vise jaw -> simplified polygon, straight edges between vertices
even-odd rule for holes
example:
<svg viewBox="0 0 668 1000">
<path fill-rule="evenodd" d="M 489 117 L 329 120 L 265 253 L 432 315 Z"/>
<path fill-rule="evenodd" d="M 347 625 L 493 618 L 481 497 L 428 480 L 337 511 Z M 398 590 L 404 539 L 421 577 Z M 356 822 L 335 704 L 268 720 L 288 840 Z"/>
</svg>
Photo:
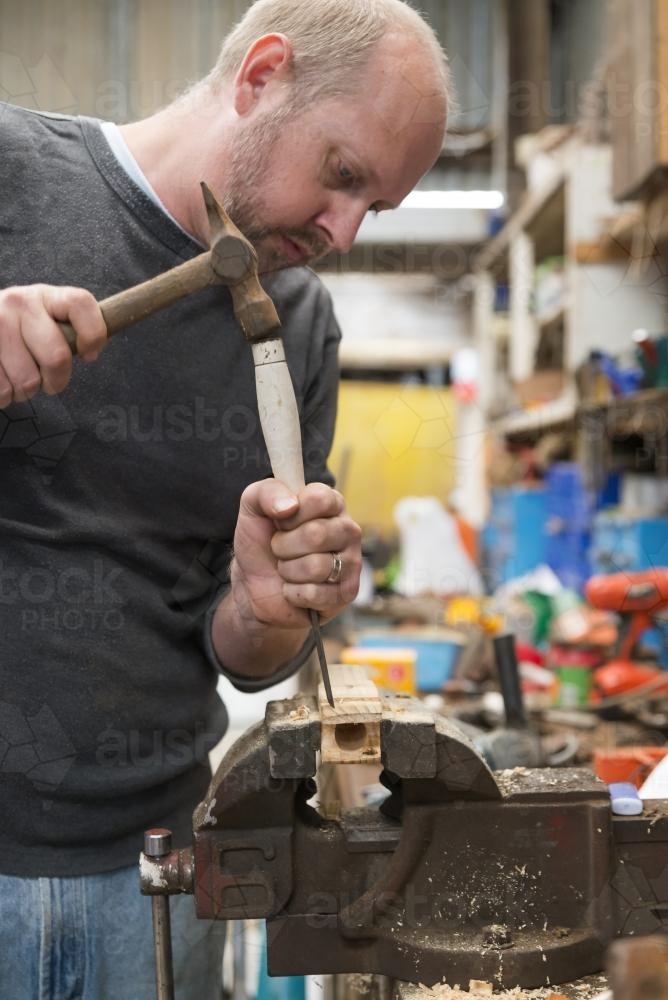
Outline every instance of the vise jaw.
<svg viewBox="0 0 668 1000">
<path fill-rule="evenodd" d="M 268 704 L 264 721 L 247 732 L 229 751 L 212 780 L 206 797 L 193 814 L 193 850 L 154 860 L 141 889 L 148 894 L 194 892 L 198 917 L 228 920 L 259 918 L 267 920 L 269 972 L 275 976 L 357 972 L 381 974 L 410 982 L 454 984 L 482 978 L 501 988 L 535 988 L 571 980 L 601 971 L 606 943 L 622 932 L 629 917 L 629 895 L 613 891 L 621 867 L 657 875 L 658 890 L 649 889 L 646 877 L 635 877 L 634 913 L 654 922 L 652 930 L 668 925 L 668 886 L 661 888 L 660 848 L 668 841 L 668 812 L 650 837 L 638 826 L 614 829 L 607 789 L 588 770 L 518 770 L 492 773 L 466 736 L 454 725 L 406 697 L 384 698 L 377 716 L 381 780 L 390 793 L 379 809 L 355 809 L 328 820 L 311 805 L 325 718 L 312 696 Z M 350 748 L 350 719 L 337 737 L 344 750 Z M 328 715 L 328 745 L 337 744 L 336 720 Z"/>
</svg>

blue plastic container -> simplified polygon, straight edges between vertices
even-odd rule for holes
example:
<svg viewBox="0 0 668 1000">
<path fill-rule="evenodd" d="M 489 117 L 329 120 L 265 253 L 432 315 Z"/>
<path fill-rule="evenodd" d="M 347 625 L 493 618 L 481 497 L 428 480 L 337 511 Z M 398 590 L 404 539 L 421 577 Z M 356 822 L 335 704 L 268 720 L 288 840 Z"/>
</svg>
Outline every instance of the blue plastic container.
<svg viewBox="0 0 668 1000">
<path fill-rule="evenodd" d="M 401 631 L 402 632 L 389 632 L 367 633 L 358 638 L 355 645 L 366 648 L 407 648 L 414 649 L 417 655 L 416 668 L 416 684 L 419 691 L 439 691 L 444 683 L 451 679 L 466 641 L 455 633 L 439 635 L 432 635 Z"/>
<path fill-rule="evenodd" d="M 544 488 L 511 487 L 492 491 L 492 503 L 489 521 L 482 534 L 482 544 L 484 571 L 488 590 L 492 592 L 499 586 L 509 580 L 523 575 L 545 562 L 545 536 L 546 505 Z"/>
<path fill-rule="evenodd" d="M 605 489 L 599 494 L 586 490 L 581 469 L 577 464 L 561 462 L 551 467 L 546 478 L 546 562 L 555 573 L 562 584 L 569 589 L 581 591 L 592 572 L 590 553 L 591 547 L 591 534 L 594 516 L 597 509 L 617 502 L 619 493 L 619 477 L 615 475 L 610 477 Z"/>
<path fill-rule="evenodd" d="M 595 516 L 592 544 L 592 562 L 594 575 L 625 571 L 631 572 L 656 567 L 668 566 L 668 517 L 648 518 L 636 518 L 620 513 L 601 513 Z"/>
</svg>

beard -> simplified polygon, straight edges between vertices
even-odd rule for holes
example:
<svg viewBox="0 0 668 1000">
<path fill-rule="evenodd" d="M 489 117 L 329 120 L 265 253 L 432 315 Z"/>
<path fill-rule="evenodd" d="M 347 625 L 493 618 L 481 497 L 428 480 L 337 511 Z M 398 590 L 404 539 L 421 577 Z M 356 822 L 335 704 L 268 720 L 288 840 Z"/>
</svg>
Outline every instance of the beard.
<svg viewBox="0 0 668 1000">
<path fill-rule="evenodd" d="M 235 224 L 253 245 L 258 255 L 260 274 L 317 260 L 330 252 L 329 244 L 308 227 L 268 227 L 263 221 L 263 206 L 259 196 L 261 185 L 271 171 L 272 152 L 287 119 L 294 119 L 295 110 L 287 106 L 279 112 L 252 123 L 238 139 L 232 153 L 224 208 Z M 304 260 L 296 261 L 286 254 L 285 239 L 295 244 L 304 251 Z"/>
</svg>

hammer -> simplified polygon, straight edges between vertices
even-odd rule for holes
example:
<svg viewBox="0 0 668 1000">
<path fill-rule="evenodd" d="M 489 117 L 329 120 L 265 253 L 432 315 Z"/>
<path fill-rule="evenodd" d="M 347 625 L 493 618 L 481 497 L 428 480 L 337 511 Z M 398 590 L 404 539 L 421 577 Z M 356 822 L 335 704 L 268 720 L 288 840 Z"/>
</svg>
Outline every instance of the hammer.
<svg viewBox="0 0 668 1000">
<path fill-rule="evenodd" d="M 143 283 L 108 298 L 99 303 L 109 337 L 190 295 L 217 284 L 229 285 L 232 295 L 235 315 L 250 343 L 268 336 L 281 325 L 273 302 L 260 285 L 257 274 L 257 256 L 252 245 L 232 222 L 207 185 L 201 183 L 211 234 L 211 249 L 191 260 Z M 59 323 L 60 327 L 73 353 L 77 353 L 75 331 L 69 323 Z"/>
<path fill-rule="evenodd" d="M 206 184 L 201 183 L 211 235 L 211 249 L 190 261 L 139 285 L 99 302 L 109 337 L 190 295 L 216 284 L 224 284 L 230 288 L 235 316 L 252 348 L 254 358 L 259 416 L 273 474 L 297 495 L 305 485 L 300 423 L 294 390 L 279 329 L 281 324 L 274 304 L 259 282 L 257 255 L 252 245 L 234 224 Z M 328 701 L 334 708 L 334 703 L 317 611 L 310 609 L 309 614 Z M 69 323 L 60 323 L 60 327 L 72 351 L 76 355 L 76 333 Z"/>
</svg>

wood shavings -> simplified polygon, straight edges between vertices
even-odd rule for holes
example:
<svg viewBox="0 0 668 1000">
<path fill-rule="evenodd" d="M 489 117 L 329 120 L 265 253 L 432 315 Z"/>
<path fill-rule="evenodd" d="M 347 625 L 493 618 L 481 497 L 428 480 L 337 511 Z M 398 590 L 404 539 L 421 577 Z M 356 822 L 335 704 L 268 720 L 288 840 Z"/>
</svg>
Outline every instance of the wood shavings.
<svg viewBox="0 0 668 1000">
<path fill-rule="evenodd" d="M 550 995 L 554 996 L 554 991 L 543 989 L 535 991 L 528 991 L 517 988 L 495 994 L 491 983 L 474 980 L 469 983 L 469 988 L 465 990 L 457 986 L 453 988 L 446 985 L 435 986 L 431 988 L 421 986 L 421 996 L 426 1000 L 491 1000 L 543 1000 L 549 1000 Z"/>
<path fill-rule="evenodd" d="M 498 993 L 494 992 L 491 983 L 475 980 L 471 980 L 468 989 L 463 989 L 458 986 L 452 987 L 445 985 L 430 987 L 420 986 L 420 1000 L 568 1000 L 566 995 L 549 987 L 536 990 L 524 990 L 518 987 Z M 596 999 L 600 994 L 600 984 L 595 987 L 593 985 L 576 987 L 578 1000 Z M 581 996 L 580 989 L 585 991 Z"/>
<path fill-rule="evenodd" d="M 602 973 L 560 985 L 549 985 L 536 990 L 517 988 L 496 992 L 488 981 L 474 980 L 470 981 L 467 989 L 460 986 L 451 987 L 444 984 L 438 984 L 432 987 L 406 983 L 401 983 L 395 995 L 396 1000 L 613 1000 L 608 992 L 601 993 L 608 986 L 606 978 Z"/>
<path fill-rule="evenodd" d="M 308 719 L 310 715 L 310 709 L 305 705 L 300 705 L 297 709 L 293 710 L 289 713 L 289 717 L 290 721 L 304 721 Z"/>
</svg>

